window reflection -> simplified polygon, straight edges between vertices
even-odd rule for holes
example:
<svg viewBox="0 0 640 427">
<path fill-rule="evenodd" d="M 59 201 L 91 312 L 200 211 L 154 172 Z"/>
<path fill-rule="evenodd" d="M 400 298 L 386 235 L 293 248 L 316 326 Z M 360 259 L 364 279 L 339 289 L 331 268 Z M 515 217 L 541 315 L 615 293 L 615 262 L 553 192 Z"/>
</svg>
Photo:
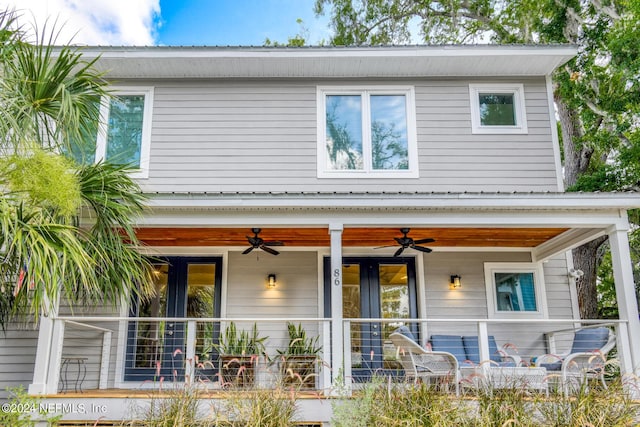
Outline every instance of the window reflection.
<svg viewBox="0 0 640 427">
<path fill-rule="evenodd" d="M 534 273 L 495 273 L 496 301 L 498 311 L 537 311 L 534 278 Z"/>
<path fill-rule="evenodd" d="M 214 311 L 215 303 L 215 284 L 216 264 L 189 264 L 187 272 L 187 302 L 186 317 L 193 318 L 213 318 L 215 315 Z M 211 352 L 214 342 L 214 331 L 216 324 L 212 322 L 198 322 L 196 334 L 196 355 L 201 362 L 211 358 Z"/>
<path fill-rule="evenodd" d="M 137 333 L 135 361 L 135 367 L 150 368 L 155 368 L 156 362 L 160 362 L 164 343 L 165 322 L 148 321 L 140 320 L 137 325 Z M 138 317 L 142 318 L 157 317 L 166 317 L 168 271 L 169 267 L 167 264 L 154 265 L 153 276 L 154 294 L 146 301 L 139 304 L 139 308 Z"/>
<path fill-rule="evenodd" d="M 409 284 L 408 282 L 407 265 L 403 264 L 380 264 L 379 269 L 380 297 L 380 306 L 382 318 L 389 319 L 406 319 L 410 318 Z M 394 322 L 382 324 L 383 340 L 383 355 L 385 368 L 390 369 L 400 369 L 400 364 L 396 360 L 396 354 L 395 347 L 389 338 L 390 334 L 403 323 Z"/>
</svg>

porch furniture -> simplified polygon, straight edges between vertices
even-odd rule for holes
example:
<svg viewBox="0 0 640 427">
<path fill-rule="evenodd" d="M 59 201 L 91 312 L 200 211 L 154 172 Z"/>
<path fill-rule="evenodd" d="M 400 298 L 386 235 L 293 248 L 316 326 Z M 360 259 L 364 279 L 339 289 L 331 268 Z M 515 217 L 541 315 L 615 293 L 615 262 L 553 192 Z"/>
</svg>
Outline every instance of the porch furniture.
<svg viewBox="0 0 640 427">
<path fill-rule="evenodd" d="M 543 367 L 550 372 L 560 372 L 559 378 L 566 394 L 570 386 L 579 387 L 585 379 L 599 379 L 605 388 L 607 387 L 604 376 L 607 354 L 615 347 L 616 341 L 614 333 L 608 327 L 598 327 L 596 328 L 586 328 L 575 331 L 571 350 L 567 353 L 557 355 L 551 354 L 536 357 L 536 366 Z M 568 332 L 563 330 L 546 334 L 553 340 L 554 335 Z"/>
<path fill-rule="evenodd" d="M 82 386 L 86 377 L 87 372 L 86 363 L 88 359 L 87 357 L 62 357 L 60 369 L 60 392 L 69 391 L 71 386 L 70 375 L 74 375 L 73 385 L 74 391 L 82 393 Z M 69 370 L 71 365 L 75 365 L 77 369 L 73 369 L 71 373 Z"/>
<path fill-rule="evenodd" d="M 430 351 L 424 348 L 417 343 L 412 333 L 407 327 L 404 326 L 399 328 L 390 335 L 390 338 L 397 349 L 400 362 L 405 372 L 406 378 L 411 379 L 416 383 L 419 379 L 428 382 L 432 380 L 455 385 L 456 395 L 459 395 L 459 375 L 458 362 L 455 356 L 448 352 Z"/>
<path fill-rule="evenodd" d="M 479 345 L 477 336 L 439 335 L 432 335 L 430 339 L 430 344 L 433 351 L 443 351 L 453 354 L 461 367 L 469 366 L 473 367 L 478 365 L 482 362 L 480 359 Z M 491 365 L 501 367 L 517 367 L 521 365 L 521 358 L 517 355 L 508 354 L 506 350 L 507 345 L 502 346 L 499 350 L 494 336 L 489 336 L 489 349 Z"/>
</svg>

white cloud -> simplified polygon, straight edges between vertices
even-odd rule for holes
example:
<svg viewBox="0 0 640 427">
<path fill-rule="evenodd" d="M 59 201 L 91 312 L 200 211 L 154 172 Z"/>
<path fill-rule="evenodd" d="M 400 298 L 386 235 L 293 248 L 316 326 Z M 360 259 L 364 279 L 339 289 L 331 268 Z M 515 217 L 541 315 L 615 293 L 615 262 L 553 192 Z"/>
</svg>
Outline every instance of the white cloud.
<svg viewBox="0 0 640 427">
<path fill-rule="evenodd" d="M 0 9 L 14 9 L 23 15 L 20 21 L 23 25 L 35 22 L 40 30 L 48 18 L 50 27 L 56 18 L 58 22 L 56 28 L 61 31 L 56 44 L 68 43 L 71 39 L 74 44 L 98 45 L 155 45 L 155 30 L 159 24 L 160 8 L 159 0 L 0 0 Z"/>
</svg>

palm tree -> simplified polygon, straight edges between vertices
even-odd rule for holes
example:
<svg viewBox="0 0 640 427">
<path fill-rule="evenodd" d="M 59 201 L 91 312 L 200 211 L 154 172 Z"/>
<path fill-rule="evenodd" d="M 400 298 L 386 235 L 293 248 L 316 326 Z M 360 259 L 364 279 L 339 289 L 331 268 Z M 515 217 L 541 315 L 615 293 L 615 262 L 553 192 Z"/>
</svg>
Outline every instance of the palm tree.
<svg viewBox="0 0 640 427">
<path fill-rule="evenodd" d="M 0 326 L 4 326 L 12 315 L 26 313 L 36 316 L 50 310 L 61 295 L 71 302 L 118 303 L 122 296 L 132 292 L 144 297 L 151 292 L 150 262 L 137 250 L 139 245 L 131 221 L 143 212 L 145 199 L 136 183 L 127 175 L 127 167 L 103 163 L 82 166 L 63 154 L 70 152 L 74 141 L 80 141 L 97 129 L 99 104 L 109 97 L 107 83 L 93 67 L 94 61 L 84 62 L 80 49 L 72 46 L 55 47 L 56 33 L 43 28 L 32 43 L 18 23 L 18 17 L 13 11 L 0 12 L 0 171 Z"/>
</svg>

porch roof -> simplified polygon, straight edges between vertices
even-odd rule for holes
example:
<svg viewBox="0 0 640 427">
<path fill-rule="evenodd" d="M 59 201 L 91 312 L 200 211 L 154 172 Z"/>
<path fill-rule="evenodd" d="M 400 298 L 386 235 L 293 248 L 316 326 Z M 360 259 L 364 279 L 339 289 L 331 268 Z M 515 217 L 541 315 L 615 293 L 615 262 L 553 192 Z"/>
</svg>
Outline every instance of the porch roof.
<svg viewBox="0 0 640 427">
<path fill-rule="evenodd" d="M 310 208 L 316 210 L 328 209 L 379 208 L 404 210 L 411 209 L 464 209 L 517 210 L 577 210 L 604 211 L 640 208 L 640 193 L 634 191 L 622 192 L 596 192 L 592 193 L 574 192 L 392 192 L 354 192 L 350 191 L 336 192 L 311 192 L 158 192 L 146 194 L 150 197 L 150 207 L 157 209 L 168 208 L 174 209 L 223 208 L 243 209 L 262 208 Z"/>
<path fill-rule="evenodd" d="M 640 194 L 633 192 L 609 193 L 497 193 L 343 192 L 266 192 L 215 192 L 211 193 L 156 193 L 152 194 L 149 213 L 138 224 L 138 236 L 149 246 L 224 246 L 240 248 L 245 246 L 252 227 L 262 227 L 261 237 L 267 241 L 279 241 L 289 247 L 330 247 L 329 229 L 342 228 L 342 245 L 346 247 L 373 247 L 394 245 L 394 237 L 400 237 L 399 228 L 410 227 L 413 239 L 432 238 L 436 241 L 428 245 L 437 248 L 519 248 L 532 251 L 537 257 L 544 258 L 579 245 L 606 234 L 612 229 L 627 230 L 628 226 L 625 209 L 640 208 Z"/>
</svg>

